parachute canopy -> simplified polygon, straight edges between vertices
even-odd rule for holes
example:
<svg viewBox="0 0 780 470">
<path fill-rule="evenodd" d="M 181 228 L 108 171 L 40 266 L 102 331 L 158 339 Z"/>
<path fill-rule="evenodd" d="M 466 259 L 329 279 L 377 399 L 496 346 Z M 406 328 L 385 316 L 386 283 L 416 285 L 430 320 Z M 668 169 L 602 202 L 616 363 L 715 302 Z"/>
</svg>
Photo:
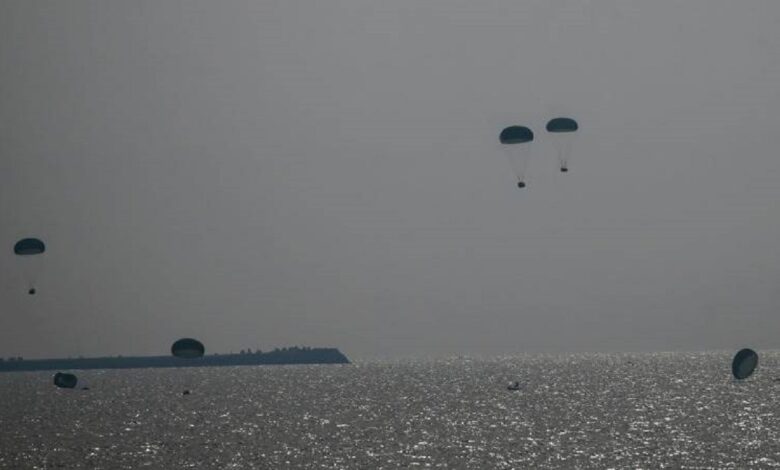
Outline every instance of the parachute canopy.
<svg viewBox="0 0 780 470">
<path fill-rule="evenodd" d="M 53 381 L 54 385 L 60 388 L 75 388 L 78 382 L 78 378 L 74 374 L 57 372 L 53 377 Z"/>
<path fill-rule="evenodd" d="M 501 143 L 507 145 L 527 143 L 534 140 L 534 134 L 528 127 L 522 126 L 512 126 L 504 128 L 499 137 Z"/>
<path fill-rule="evenodd" d="M 737 352 L 732 361 L 732 372 L 735 378 L 739 380 L 745 379 L 751 375 L 755 369 L 758 363 L 758 356 L 756 352 L 749 348 L 745 348 Z"/>
<path fill-rule="evenodd" d="M 553 133 L 559 133 L 574 132 L 578 130 L 578 123 L 573 119 L 565 117 L 559 117 L 550 120 L 546 126 L 546 131 Z"/>
<path fill-rule="evenodd" d="M 189 359 L 202 357 L 205 352 L 205 348 L 203 344 L 196 339 L 188 338 L 182 338 L 173 343 L 171 350 L 172 355 L 176 357 Z"/>
<path fill-rule="evenodd" d="M 18 241 L 14 246 L 14 253 L 21 256 L 34 255 L 40 254 L 46 251 L 45 244 L 40 240 L 36 238 L 25 238 Z"/>
</svg>

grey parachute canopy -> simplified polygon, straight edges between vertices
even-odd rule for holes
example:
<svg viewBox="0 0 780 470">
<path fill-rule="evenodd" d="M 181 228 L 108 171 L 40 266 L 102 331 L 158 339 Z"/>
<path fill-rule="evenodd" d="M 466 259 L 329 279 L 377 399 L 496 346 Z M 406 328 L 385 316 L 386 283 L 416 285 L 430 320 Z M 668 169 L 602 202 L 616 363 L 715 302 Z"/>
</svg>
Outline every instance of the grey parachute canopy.
<svg viewBox="0 0 780 470">
<path fill-rule="evenodd" d="M 78 382 L 78 378 L 74 374 L 57 372 L 53 377 L 53 381 L 54 385 L 60 388 L 75 388 Z"/>
<path fill-rule="evenodd" d="M 22 256 L 37 255 L 45 252 L 46 248 L 44 242 L 39 239 L 35 238 L 25 238 L 18 241 L 14 246 L 14 254 Z"/>
<path fill-rule="evenodd" d="M 758 363 L 758 356 L 756 352 L 748 348 L 744 348 L 737 352 L 732 361 L 732 373 L 736 379 L 741 380 L 750 376 L 754 371 Z"/>
<path fill-rule="evenodd" d="M 171 347 L 171 352 L 173 356 L 181 358 L 189 359 L 202 357 L 205 352 L 205 346 L 199 341 L 192 338 L 182 338 L 173 343 Z"/>
<path fill-rule="evenodd" d="M 525 173 L 530 155 L 530 145 L 534 139 L 534 134 L 528 127 L 515 125 L 504 128 L 499 135 L 499 140 L 508 159 L 518 181 L 517 187 L 522 188 L 526 187 L 525 178 Z"/>
</svg>

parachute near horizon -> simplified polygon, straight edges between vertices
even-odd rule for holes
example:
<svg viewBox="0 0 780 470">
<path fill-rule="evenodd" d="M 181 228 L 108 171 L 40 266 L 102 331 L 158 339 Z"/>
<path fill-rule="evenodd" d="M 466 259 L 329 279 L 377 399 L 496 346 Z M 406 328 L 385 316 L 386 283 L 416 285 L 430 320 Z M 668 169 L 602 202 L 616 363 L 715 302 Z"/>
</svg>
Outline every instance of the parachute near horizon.
<svg viewBox="0 0 780 470">
<path fill-rule="evenodd" d="M 504 128 L 499 135 L 499 140 L 518 181 L 517 186 L 523 189 L 526 185 L 525 171 L 527 167 L 531 149 L 531 144 L 534 139 L 533 131 L 527 127 L 515 125 Z"/>
<path fill-rule="evenodd" d="M 746 379 L 748 377 L 753 373 L 758 363 L 758 356 L 756 352 L 748 348 L 744 348 L 737 352 L 732 361 L 732 372 L 735 379 L 740 380 Z"/>
<path fill-rule="evenodd" d="M 26 277 L 29 284 L 28 289 L 28 295 L 34 295 L 37 291 L 35 284 L 39 261 L 36 259 L 47 250 L 44 242 L 37 238 L 23 238 L 15 243 L 13 249 L 15 255 L 24 258 L 33 258 L 30 260 L 25 260 L 26 268 Z"/>
<path fill-rule="evenodd" d="M 171 347 L 171 354 L 176 357 L 187 359 L 192 359 L 202 357 L 205 352 L 205 346 L 199 341 L 192 338 L 182 338 L 173 343 Z"/>
<path fill-rule="evenodd" d="M 549 120 L 546 126 L 547 132 L 551 134 L 553 146 L 555 147 L 557 154 L 559 166 L 561 172 L 568 172 L 569 159 L 572 151 L 573 140 L 579 129 L 579 125 L 574 119 L 566 117 L 559 117 Z"/>
</svg>

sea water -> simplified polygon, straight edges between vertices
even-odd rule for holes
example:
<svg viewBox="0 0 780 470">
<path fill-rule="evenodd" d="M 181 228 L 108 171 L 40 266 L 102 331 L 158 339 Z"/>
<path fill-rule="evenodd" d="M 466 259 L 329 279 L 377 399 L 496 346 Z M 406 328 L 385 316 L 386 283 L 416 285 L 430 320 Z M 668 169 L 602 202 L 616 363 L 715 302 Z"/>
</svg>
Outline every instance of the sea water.
<svg viewBox="0 0 780 470">
<path fill-rule="evenodd" d="M 53 468 L 126 469 L 143 468 L 267 468 L 368 469 L 429 468 L 520 469 L 543 468 L 767 468 L 780 466 L 780 383 L 773 380 L 780 375 L 780 353 L 761 353 L 761 361 L 752 378 L 737 384 L 730 376 L 731 353 L 598 354 L 384 362 L 331 365 L 75 371 L 91 389 L 57 389 L 51 385 L 52 372 L 0 373 L 0 469 Z M 520 381 L 521 391 L 507 391 L 508 382 Z"/>
</svg>

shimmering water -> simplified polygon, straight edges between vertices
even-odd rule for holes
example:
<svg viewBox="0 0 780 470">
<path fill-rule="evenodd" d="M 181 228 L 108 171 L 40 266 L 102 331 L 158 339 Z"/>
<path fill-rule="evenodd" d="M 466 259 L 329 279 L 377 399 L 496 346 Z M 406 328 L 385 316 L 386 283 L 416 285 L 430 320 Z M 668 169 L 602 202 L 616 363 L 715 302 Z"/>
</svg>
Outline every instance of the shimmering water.
<svg viewBox="0 0 780 470">
<path fill-rule="evenodd" d="M 772 380 L 780 374 L 780 353 L 760 353 L 761 361 L 755 376 L 740 384 L 730 380 L 730 353 L 618 355 L 527 356 L 489 360 L 462 359 L 428 362 L 369 363 L 340 366 L 306 366 L 80 371 L 92 389 L 88 391 L 54 389 L 50 384 L 51 373 L 0 373 L 0 467 L 5 468 L 342 468 L 654 468 L 758 468 L 780 466 L 780 383 Z M 506 384 L 517 379 L 524 385 L 521 392 L 506 391 Z M 182 396 L 183 389 L 192 389 L 192 395 Z"/>
</svg>

